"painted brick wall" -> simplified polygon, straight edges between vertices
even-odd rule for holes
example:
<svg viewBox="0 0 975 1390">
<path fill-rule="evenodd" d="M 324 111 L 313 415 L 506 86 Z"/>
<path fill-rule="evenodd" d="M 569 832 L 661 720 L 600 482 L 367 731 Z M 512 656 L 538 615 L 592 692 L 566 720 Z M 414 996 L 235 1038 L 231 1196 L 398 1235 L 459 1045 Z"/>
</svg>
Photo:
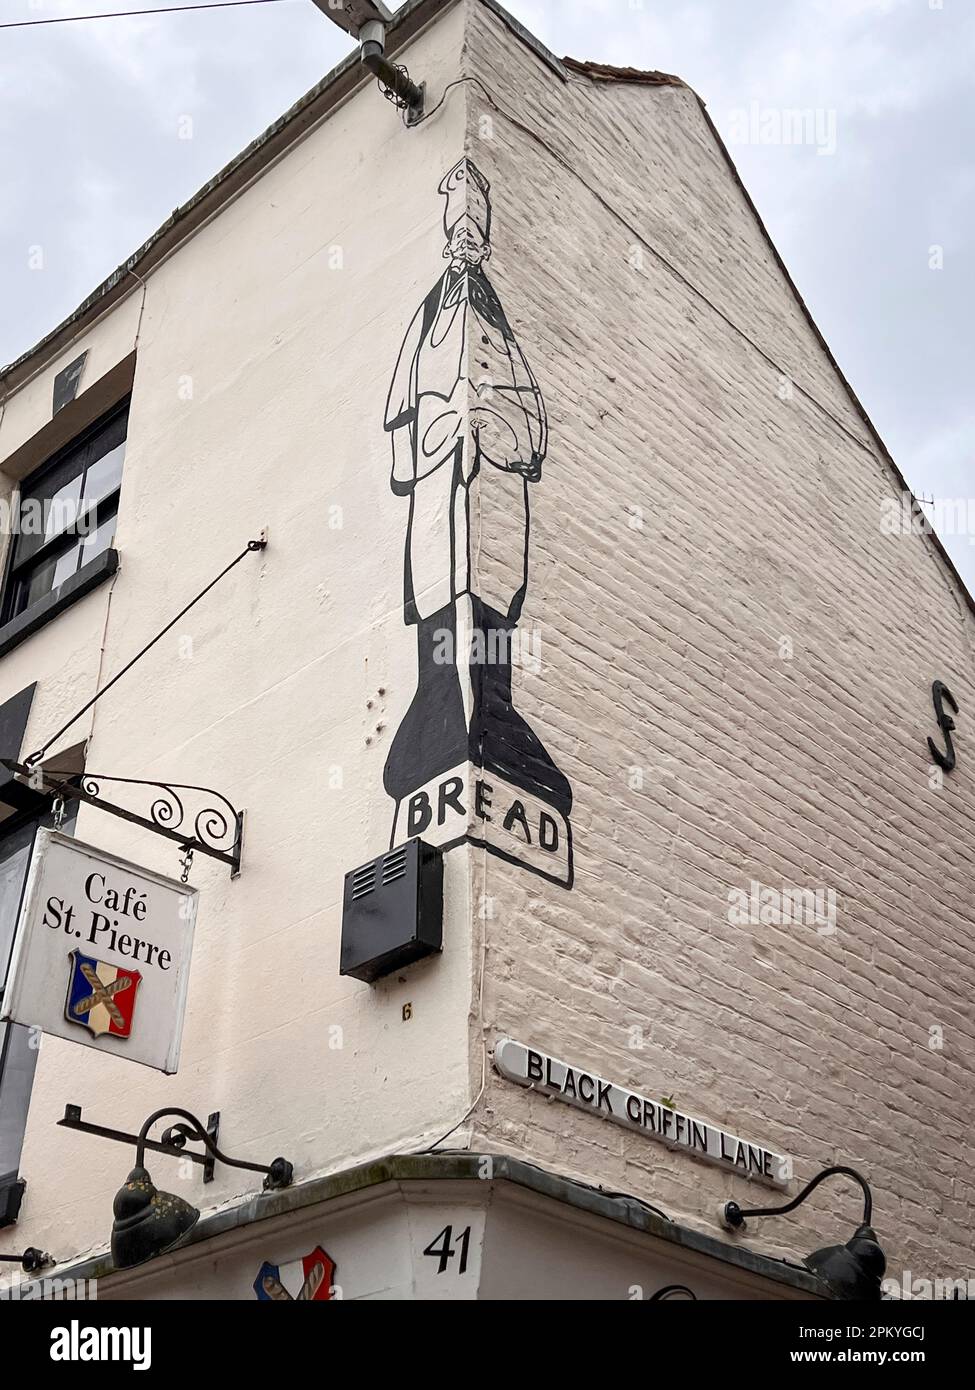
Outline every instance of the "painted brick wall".
<svg viewBox="0 0 975 1390">
<path fill-rule="evenodd" d="M 467 50 L 470 154 L 493 185 L 492 280 L 546 397 L 551 437 L 542 479 L 532 490 L 531 576 L 523 623 L 541 632 L 541 668 L 516 671 L 515 701 L 573 783 L 576 878 L 569 892 L 489 855 L 478 856 L 474 899 L 485 973 L 473 1012 L 476 1049 L 508 1034 L 794 1156 L 800 1181 L 835 1161 L 861 1167 L 875 1189 L 875 1222 L 894 1277 L 971 1273 L 971 1111 L 975 966 L 971 954 L 975 742 L 966 713 L 975 709 L 975 625 L 958 587 L 928 539 L 883 534 L 880 509 L 900 490 L 788 286 L 692 93 L 685 88 L 560 79 L 482 4 L 469 4 Z M 499 1079 L 488 1064 L 471 1140 L 655 1202 L 674 1217 L 713 1232 L 719 1199 L 754 1204 L 762 1189 Z M 854 1190 L 835 1180 L 792 1216 L 755 1225 L 755 1248 L 795 1257 L 850 1234 L 860 1215 Z M 728 890 L 760 885 L 836 891 L 836 933 L 805 925 L 732 925 Z M 929 785 L 933 679 L 946 680 L 961 705 L 958 767 L 940 789 Z M 484 507 L 479 515 L 481 574 L 510 561 L 513 532 L 504 513 Z"/>
</svg>

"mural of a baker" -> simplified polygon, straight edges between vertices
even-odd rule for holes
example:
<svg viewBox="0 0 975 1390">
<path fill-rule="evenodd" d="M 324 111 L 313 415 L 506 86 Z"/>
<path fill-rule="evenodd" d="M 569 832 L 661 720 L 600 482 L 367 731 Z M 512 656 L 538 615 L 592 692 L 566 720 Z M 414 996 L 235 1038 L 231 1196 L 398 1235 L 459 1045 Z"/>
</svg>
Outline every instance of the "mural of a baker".
<svg viewBox="0 0 975 1390">
<path fill-rule="evenodd" d="M 418 669 L 417 691 L 391 745 L 384 772 L 384 787 L 395 803 L 393 841 L 416 832 L 416 818 L 406 827 L 399 808 L 453 769 L 466 762 L 527 795 L 510 811 L 495 807 L 513 837 L 541 850 L 560 835 L 566 839 L 573 794 L 566 778 L 512 702 L 512 645 L 528 586 L 530 490 L 541 479 L 549 435 L 542 394 L 484 268 L 491 257 L 491 206 L 488 181 L 466 157 L 445 174 L 437 190 L 443 196 L 446 269 L 420 304 L 406 332 L 391 381 L 384 423 L 392 443 L 391 490 L 403 499 L 405 512 L 404 619 L 416 629 Z M 506 569 L 496 558 L 471 575 L 471 511 L 502 517 L 513 535 L 504 552 L 511 557 Z M 482 808 L 494 803 L 493 786 L 477 794 L 484 819 L 494 821 Z M 562 830 L 552 829 L 557 820 L 543 809 L 558 811 Z M 467 680 L 457 666 L 469 660 Z"/>
</svg>

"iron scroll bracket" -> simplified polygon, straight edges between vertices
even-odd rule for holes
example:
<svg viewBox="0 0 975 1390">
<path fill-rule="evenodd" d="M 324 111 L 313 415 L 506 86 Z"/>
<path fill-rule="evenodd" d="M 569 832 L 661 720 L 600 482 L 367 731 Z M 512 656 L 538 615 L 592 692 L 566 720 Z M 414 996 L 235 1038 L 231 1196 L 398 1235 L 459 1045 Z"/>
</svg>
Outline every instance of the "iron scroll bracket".
<svg viewBox="0 0 975 1390">
<path fill-rule="evenodd" d="M 209 788 L 191 785 L 110 776 L 85 772 L 78 774 L 27 766 L 10 759 L 0 758 L 2 765 L 33 784 L 41 777 L 44 790 L 65 801 L 79 801 L 171 840 L 182 849 L 205 855 L 228 865 L 233 879 L 240 873 L 245 812 L 235 808 L 223 795 Z M 101 794 L 102 782 L 149 790 L 154 796 L 147 816 L 105 799 Z M 187 810 L 188 793 L 195 793 L 206 802 L 199 811 Z"/>
<path fill-rule="evenodd" d="M 199 1141 L 199 1136 L 191 1125 L 179 1123 L 166 1129 L 159 1140 L 144 1139 L 144 1148 L 171 1156 L 189 1160 L 202 1166 L 204 1184 L 213 1180 L 216 1158 L 206 1147 L 200 1154 L 185 1147 L 188 1140 Z M 64 1117 L 56 1123 L 60 1126 L 127 1144 L 133 1147 L 138 1145 L 140 1136 L 83 1121 L 81 1107 L 70 1103 L 65 1106 Z M 218 1140 L 220 1112 L 211 1112 L 206 1123 L 206 1132 L 215 1148 Z"/>
</svg>

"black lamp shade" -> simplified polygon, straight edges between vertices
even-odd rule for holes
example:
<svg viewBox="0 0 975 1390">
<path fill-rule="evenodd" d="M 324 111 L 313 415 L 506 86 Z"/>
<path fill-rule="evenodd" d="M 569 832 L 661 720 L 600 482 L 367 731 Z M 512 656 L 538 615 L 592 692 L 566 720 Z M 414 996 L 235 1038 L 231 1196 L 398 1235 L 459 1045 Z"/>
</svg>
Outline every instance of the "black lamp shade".
<svg viewBox="0 0 975 1390">
<path fill-rule="evenodd" d="M 180 1197 L 156 1190 L 145 1167 L 136 1167 L 129 1174 L 125 1184 L 116 1195 L 113 1206 L 114 1220 L 111 1241 L 112 1258 L 116 1269 L 128 1268 L 142 1263 L 176 1246 L 199 1219 L 199 1211 Z"/>
<path fill-rule="evenodd" d="M 868 1225 L 861 1225 L 846 1244 L 827 1247 L 814 1252 L 804 1260 L 805 1265 L 827 1283 L 837 1297 L 844 1300 L 878 1301 L 882 1298 L 881 1281 L 886 1269 L 886 1260 L 873 1229 Z"/>
</svg>

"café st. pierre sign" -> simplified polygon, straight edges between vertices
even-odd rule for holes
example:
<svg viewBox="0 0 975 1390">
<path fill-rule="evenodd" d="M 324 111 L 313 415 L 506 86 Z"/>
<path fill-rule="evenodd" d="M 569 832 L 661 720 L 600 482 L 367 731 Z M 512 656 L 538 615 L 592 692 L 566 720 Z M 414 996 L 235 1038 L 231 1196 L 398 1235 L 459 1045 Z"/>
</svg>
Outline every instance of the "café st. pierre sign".
<svg viewBox="0 0 975 1390">
<path fill-rule="evenodd" d="M 56 831 L 41 828 L 37 834 L 0 1018 L 170 1073 L 177 1071 L 197 905 L 197 890 Z"/>
</svg>

